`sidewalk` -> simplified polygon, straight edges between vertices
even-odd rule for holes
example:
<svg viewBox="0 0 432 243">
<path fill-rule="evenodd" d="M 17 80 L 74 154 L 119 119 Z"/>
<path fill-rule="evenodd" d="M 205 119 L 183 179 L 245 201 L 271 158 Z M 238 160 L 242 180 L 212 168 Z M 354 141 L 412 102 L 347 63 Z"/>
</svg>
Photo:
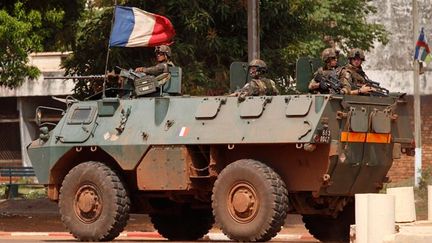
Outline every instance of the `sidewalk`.
<svg viewBox="0 0 432 243">
<path fill-rule="evenodd" d="M 399 227 L 399 232 L 395 234 L 387 236 L 383 243 L 405 243 L 409 242 L 422 243 L 428 243 L 432 242 L 432 221 L 416 221 L 412 223 L 401 223 L 396 225 Z"/>
<path fill-rule="evenodd" d="M 19 238 L 20 237 L 45 237 L 59 239 L 72 239 L 73 237 L 70 233 L 64 232 L 0 232 L 0 238 L 3 237 Z M 122 232 L 116 239 L 135 239 L 158 240 L 162 240 L 164 239 L 161 235 L 156 232 Z M 312 241 L 316 240 L 309 234 L 296 234 L 284 233 L 282 232 L 272 239 L 272 241 L 280 241 L 280 242 L 304 240 Z M 222 232 L 218 231 L 213 231 L 204 236 L 202 240 L 215 241 L 232 241 L 228 238 Z"/>
</svg>

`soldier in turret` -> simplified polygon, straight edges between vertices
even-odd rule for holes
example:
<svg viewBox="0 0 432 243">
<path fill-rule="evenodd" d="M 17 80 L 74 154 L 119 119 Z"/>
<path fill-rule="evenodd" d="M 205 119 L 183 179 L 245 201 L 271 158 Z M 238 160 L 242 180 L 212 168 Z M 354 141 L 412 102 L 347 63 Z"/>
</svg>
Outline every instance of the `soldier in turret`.
<svg viewBox="0 0 432 243">
<path fill-rule="evenodd" d="M 350 93 L 350 87 L 349 83 L 339 81 L 339 75 L 341 70 L 338 66 L 338 54 L 334 48 L 327 48 L 322 52 L 321 57 L 325 64 L 316 71 L 313 78 L 310 82 L 308 86 L 309 90 L 316 93 L 326 94 L 331 93 L 337 93 L 346 94 Z"/>
<path fill-rule="evenodd" d="M 169 68 L 169 66 L 174 66 L 174 65 L 170 59 L 171 59 L 171 50 L 169 46 L 165 45 L 155 46 L 155 51 L 156 59 L 158 63 L 154 66 L 148 67 L 138 67 L 134 70 L 137 72 L 143 72 L 149 75 L 157 76 L 163 73 L 167 73 Z"/>
<path fill-rule="evenodd" d="M 169 67 L 173 67 L 174 65 L 172 61 L 170 60 L 171 58 L 171 50 L 169 46 L 165 45 L 155 46 L 155 51 L 156 59 L 158 63 L 156 65 L 148 67 L 137 67 L 134 72 L 141 72 L 155 77 L 156 81 L 158 81 L 160 86 L 166 83 L 169 79 Z"/>
<path fill-rule="evenodd" d="M 228 96 L 235 96 L 239 97 L 239 100 L 244 100 L 246 96 L 276 95 L 279 94 L 274 81 L 270 79 L 261 76 L 267 72 L 267 67 L 266 63 L 262 60 L 258 59 L 253 59 L 249 64 L 249 75 L 251 76 L 251 80 L 245 84 L 242 88 L 231 94 Z"/>
<path fill-rule="evenodd" d="M 341 82 L 348 83 L 350 84 L 351 88 L 350 94 L 356 95 L 363 94 L 368 94 L 375 91 L 375 88 L 371 87 L 370 85 L 366 85 L 366 80 L 369 79 L 365 73 L 362 68 L 362 62 L 365 61 L 365 56 L 363 50 L 357 48 L 353 48 L 348 54 L 349 63 L 342 68 L 340 76 L 341 78 Z"/>
</svg>

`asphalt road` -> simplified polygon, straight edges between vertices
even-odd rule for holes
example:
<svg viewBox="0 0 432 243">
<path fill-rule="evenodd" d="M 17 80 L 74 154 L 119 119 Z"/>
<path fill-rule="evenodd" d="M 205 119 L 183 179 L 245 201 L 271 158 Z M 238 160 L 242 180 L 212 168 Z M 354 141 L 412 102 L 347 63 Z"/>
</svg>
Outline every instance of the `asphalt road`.
<svg viewBox="0 0 432 243">
<path fill-rule="evenodd" d="M 14 238 L 8 237 L 0 237 L 0 242 L 18 242 L 22 243 L 27 242 L 62 242 L 77 242 L 74 238 L 66 237 L 58 237 L 54 239 L 49 237 L 12 237 Z M 143 238 L 125 239 L 120 238 L 113 241 L 116 242 L 142 242 L 161 243 L 165 243 L 169 241 L 152 240 Z M 319 241 L 312 239 L 306 239 L 304 240 L 273 240 L 270 242 L 280 242 L 301 243 L 314 243 L 319 242 Z M 219 240 L 209 241 L 201 240 L 199 241 L 194 241 L 196 242 L 200 242 L 204 243 L 207 242 L 231 242 L 229 241 L 225 241 Z M 184 242 L 178 242 L 181 243 L 190 243 L 188 242 L 182 241 Z"/>
<path fill-rule="evenodd" d="M 26 200 L 19 199 L 17 200 L 0 200 L 0 242 L 77 242 L 77 240 L 69 235 L 61 221 L 56 204 L 46 199 Z M 114 241 L 117 242 L 168 242 L 160 237 L 155 231 L 147 215 L 140 215 L 132 214 L 124 232 Z M 286 220 L 286 225 L 276 237 L 271 242 L 319 242 L 309 235 L 302 222 L 300 216 L 296 215 L 289 215 Z M 209 234 L 202 240 L 197 242 L 231 242 L 217 228 L 213 228 Z"/>
</svg>

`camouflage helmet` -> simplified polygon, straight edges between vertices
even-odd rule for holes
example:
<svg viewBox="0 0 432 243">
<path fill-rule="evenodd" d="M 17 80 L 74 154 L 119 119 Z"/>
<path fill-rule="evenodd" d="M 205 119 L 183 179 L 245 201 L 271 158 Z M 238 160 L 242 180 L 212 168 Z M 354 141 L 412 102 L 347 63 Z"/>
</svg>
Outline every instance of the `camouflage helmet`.
<svg viewBox="0 0 432 243">
<path fill-rule="evenodd" d="M 350 50 L 348 54 L 348 59 L 352 59 L 356 57 L 358 57 L 363 61 L 365 61 L 365 56 L 363 50 L 362 50 L 358 48 L 354 48 Z"/>
<path fill-rule="evenodd" d="M 321 55 L 322 60 L 325 62 L 326 62 L 331 58 L 337 58 L 337 54 L 335 49 L 333 48 L 327 48 L 325 49 L 324 49 Z"/>
<path fill-rule="evenodd" d="M 171 50 L 169 46 L 165 45 L 159 45 L 161 46 L 156 46 L 155 49 L 155 53 L 159 52 L 164 53 L 165 53 L 167 57 L 171 57 Z"/>
<path fill-rule="evenodd" d="M 249 67 L 258 67 L 260 69 L 264 71 L 267 70 L 267 66 L 265 62 L 263 60 L 259 59 L 254 59 L 249 63 Z"/>
</svg>

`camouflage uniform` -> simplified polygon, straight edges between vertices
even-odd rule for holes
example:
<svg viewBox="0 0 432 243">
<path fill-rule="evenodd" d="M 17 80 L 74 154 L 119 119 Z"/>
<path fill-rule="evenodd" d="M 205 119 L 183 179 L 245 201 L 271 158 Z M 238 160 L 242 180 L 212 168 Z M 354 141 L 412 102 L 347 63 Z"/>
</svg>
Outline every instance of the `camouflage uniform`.
<svg viewBox="0 0 432 243">
<path fill-rule="evenodd" d="M 360 87 L 366 84 L 366 77 L 367 77 L 365 73 L 361 67 L 359 68 L 354 67 L 352 64 L 348 64 L 342 68 L 340 76 L 342 82 L 345 82 L 353 85 L 353 89 L 357 89 L 357 87 Z"/>
<path fill-rule="evenodd" d="M 165 60 L 153 66 L 148 67 L 144 67 L 138 68 L 140 70 L 137 72 L 142 72 L 148 75 L 154 76 L 156 81 L 161 85 L 165 84 L 170 78 L 169 70 L 169 66 L 170 67 L 176 66 L 169 60 L 171 56 L 171 50 L 168 46 L 164 45 L 159 46 L 155 47 L 155 53 L 161 53 L 165 54 Z"/>
<path fill-rule="evenodd" d="M 149 75 L 157 76 L 163 73 L 168 73 L 169 71 L 169 67 L 175 65 L 170 61 L 165 61 L 167 62 L 162 62 L 157 64 L 153 66 L 148 67 L 144 67 L 142 72 L 143 72 Z"/>
<path fill-rule="evenodd" d="M 149 75 L 157 76 L 163 73 L 168 73 L 169 71 L 169 67 L 175 65 L 169 60 L 171 57 L 171 49 L 168 47 L 170 46 L 163 45 L 155 47 L 155 54 L 162 53 L 165 55 L 165 60 L 153 66 L 149 67 L 144 67 L 140 68 L 139 72 L 143 72 Z"/>
<path fill-rule="evenodd" d="M 343 67 L 340 74 L 341 80 L 341 82 L 348 83 L 352 88 L 352 90 L 357 90 L 361 87 L 366 84 L 366 81 L 367 77 L 361 66 L 360 67 L 356 67 L 351 64 L 351 60 L 356 57 L 358 57 L 363 61 L 365 61 L 365 57 L 363 51 L 357 48 L 354 48 L 348 53 L 348 57 L 350 61 L 347 65 Z"/>
<path fill-rule="evenodd" d="M 251 96 L 272 95 L 276 95 L 279 93 L 273 80 L 265 78 L 260 78 L 258 79 L 253 79 L 248 82 L 245 86 L 238 91 L 241 94 L 238 96 Z"/>
<path fill-rule="evenodd" d="M 346 82 L 342 82 L 340 78 L 340 74 L 342 69 L 339 67 L 334 67 L 336 68 L 329 69 L 326 67 L 320 67 L 314 74 L 314 78 L 310 81 L 309 86 L 310 91 L 317 93 L 324 94 L 329 94 L 332 90 L 328 89 L 330 88 L 322 89 L 321 87 L 317 89 L 311 89 L 311 88 L 314 84 L 318 84 L 321 82 L 317 81 L 319 75 L 327 79 L 329 79 L 332 75 L 337 78 L 341 85 L 341 92 L 342 90 L 344 94 L 348 94 L 351 89 L 350 85 Z"/>
<path fill-rule="evenodd" d="M 309 90 L 315 93 L 327 94 L 334 91 L 325 86 L 325 83 L 321 83 L 318 77 L 322 77 L 329 80 L 331 76 L 335 77 L 338 80 L 340 76 L 341 68 L 337 66 L 331 67 L 329 65 L 330 59 L 334 57 L 337 61 L 337 55 L 336 51 L 332 48 L 326 48 L 322 53 L 321 57 L 324 63 L 325 63 L 324 67 L 320 67 L 314 74 L 313 78 L 310 82 L 308 86 Z M 341 91 L 345 94 L 350 93 L 350 87 L 349 83 L 341 82 Z"/>
<path fill-rule="evenodd" d="M 251 71 L 250 76 L 251 74 L 252 78 L 248 83 L 246 83 L 244 87 L 237 91 L 231 96 L 237 96 L 241 99 L 243 99 L 247 96 L 275 95 L 279 94 L 274 81 L 267 78 L 261 77 L 259 76 L 267 71 L 267 66 L 263 60 L 257 59 L 253 59 L 249 64 L 249 70 L 255 67 L 255 72 Z"/>
</svg>

